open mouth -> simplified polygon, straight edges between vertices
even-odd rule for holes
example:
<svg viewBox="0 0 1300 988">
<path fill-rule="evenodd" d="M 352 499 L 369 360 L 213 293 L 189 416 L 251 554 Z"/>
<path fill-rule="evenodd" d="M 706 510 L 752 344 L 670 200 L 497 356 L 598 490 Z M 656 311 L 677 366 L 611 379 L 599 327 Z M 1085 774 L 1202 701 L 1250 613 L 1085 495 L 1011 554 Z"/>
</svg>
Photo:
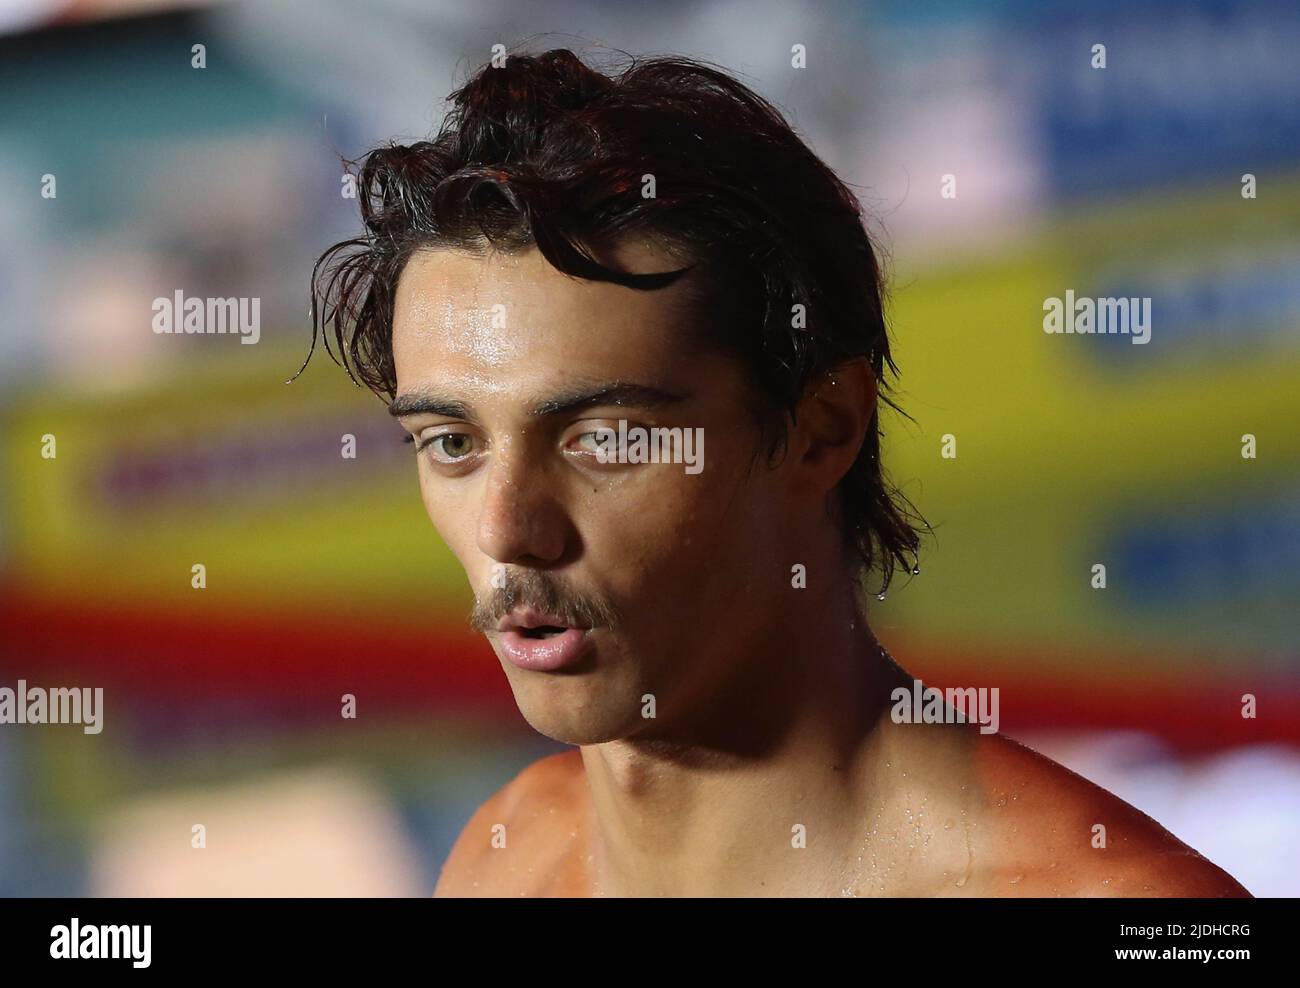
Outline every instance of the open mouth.
<svg viewBox="0 0 1300 988">
<path fill-rule="evenodd" d="M 525 627 L 517 629 L 519 634 L 523 637 L 531 639 L 548 639 L 564 633 L 570 629 L 566 626 L 546 625 L 534 627 Z"/>
<path fill-rule="evenodd" d="M 591 648 L 589 627 L 559 623 L 564 620 L 565 615 L 522 608 L 502 617 L 498 625 L 499 643 L 502 657 L 519 667 L 531 671 L 550 672 L 577 665 Z"/>
</svg>

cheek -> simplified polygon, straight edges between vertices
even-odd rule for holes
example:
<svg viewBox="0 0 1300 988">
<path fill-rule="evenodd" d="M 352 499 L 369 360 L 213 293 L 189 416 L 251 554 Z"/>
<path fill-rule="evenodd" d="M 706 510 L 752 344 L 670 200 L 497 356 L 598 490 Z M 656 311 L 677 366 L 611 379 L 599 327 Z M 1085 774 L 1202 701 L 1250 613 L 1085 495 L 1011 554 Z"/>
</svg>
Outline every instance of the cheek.
<svg viewBox="0 0 1300 988">
<path fill-rule="evenodd" d="M 687 475 L 676 465 L 669 467 L 643 467 L 638 478 L 582 496 L 574 514 L 589 556 L 613 562 L 616 568 L 638 572 L 695 574 L 697 580 L 701 567 L 733 562 L 743 550 L 750 527 L 745 485 L 725 473 Z"/>
<path fill-rule="evenodd" d="M 457 558 L 464 565 L 469 561 L 475 542 L 473 524 L 474 513 L 444 485 L 440 485 L 430 478 L 425 467 L 421 464 L 417 468 L 420 493 L 426 513 L 438 534 Z"/>
</svg>

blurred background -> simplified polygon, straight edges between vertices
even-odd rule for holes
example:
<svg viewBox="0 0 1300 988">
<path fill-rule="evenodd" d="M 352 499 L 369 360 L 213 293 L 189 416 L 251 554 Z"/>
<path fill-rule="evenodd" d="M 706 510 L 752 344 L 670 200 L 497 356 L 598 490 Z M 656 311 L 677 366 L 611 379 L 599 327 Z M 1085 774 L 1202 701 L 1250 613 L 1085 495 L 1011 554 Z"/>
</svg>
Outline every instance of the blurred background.
<svg viewBox="0 0 1300 988">
<path fill-rule="evenodd" d="M 309 269 L 323 248 L 360 230 L 339 164 L 390 138 L 420 139 L 437 129 L 445 97 L 501 45 L 687 54 L 721 63 L 772 100 L 862 198 L 889 256 L 902 403 L 914 419 L 886 418 L 886 466 L 937 530 L 916 575 L 873 604 L 875 630 L 906 668 L 938 684 L 999 686 L 1002 728 L 1140 807 L 1262 896 L 1300 894 L 1300 309 L 1300 12 L 1294 3 L 1029 0 L 871 3 L 710 0 L 640 3 L 423 0 L 246 3 L 4 0 L 0 15 L 0 686 L 103 686 L 105 727 L 0 725 L 0 895 L 429 895 L 450 844 L 476 806 L 530 761 L 559 748 L 527 728 L 488 645 L 465 629 L 470 590 L 422 511 L 409 450 L 377 399 L 355 388 L 322 353 L 287 387 L 307 352 Z M 1043 299 L 1079 295 L 1152 297 L 1152 340 L 1044 334 Z M 255 347 L 225 335 L 155 335 L 153 299 L 200 296 L 260 298 L 262 335 Z M 956 436 L 957 459 L 939 456 L 942 436 Z M 207 828 L 203 854 L 190 847 L 193 825 Z M 357 717 L 340 717 L 341 695 L 355 696 Z M 807 67 L 791 67 L 793 45 L 806 46 Z M 1092 587 L 1095 563 L 1107 566 L 1106 589 Z M 193 565 L 206 567 L 206 589 L 191 587 Z M 1243 435 L 1256 436 L 1257 457 L 1242 457 Z"/>
</svg>

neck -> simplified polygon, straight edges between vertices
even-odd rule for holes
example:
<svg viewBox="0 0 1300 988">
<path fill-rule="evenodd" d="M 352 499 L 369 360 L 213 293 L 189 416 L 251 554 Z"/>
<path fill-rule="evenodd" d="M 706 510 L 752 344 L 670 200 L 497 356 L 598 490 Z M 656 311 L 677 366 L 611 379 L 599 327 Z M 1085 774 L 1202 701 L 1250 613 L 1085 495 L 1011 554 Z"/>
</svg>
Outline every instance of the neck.
<svg viewBox="0 0 1300 988">
<path fill-rule="evenodd" d="M 794 636 L 765 628 L 764 645 L 741 657 L 729 681 L 710 689 L 708 698 L 691 704 L 689 723 L 671 723 L 654 738 L 630 738 L 581 748 L 594 814 L 593 880 L 597 894 L 623 896 L 837 895 L 847 879 L 843 868 L 859 854 L 862 830 L 886 799 L 890 690 L 900 682 L 900 672 L 882 653 L 851 588 L 841 595 L 808 601 L 798 613 L 782 609 L 782 626 L 800 629 Z"/>
</svg>

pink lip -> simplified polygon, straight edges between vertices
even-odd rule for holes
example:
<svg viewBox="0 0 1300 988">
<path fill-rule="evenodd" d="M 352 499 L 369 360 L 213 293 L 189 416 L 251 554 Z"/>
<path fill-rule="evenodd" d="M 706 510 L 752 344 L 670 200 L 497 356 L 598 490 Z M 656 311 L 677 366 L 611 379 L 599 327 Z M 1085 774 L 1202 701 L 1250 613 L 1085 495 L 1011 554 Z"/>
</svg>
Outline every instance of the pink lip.
<svg viewBox="0 0 1300 988">
<path fill-rule="evenodd" d="M 530 638 L 525 636 L 516 628 L 501 631 L 499 637 L 505 657 L 519 668 L 535 671 L 553 671 L 575 664 L 584 654 L 589 630 L 580 628 L 569 628 L 562 633 L 549 638 Z"/>
</svg>

